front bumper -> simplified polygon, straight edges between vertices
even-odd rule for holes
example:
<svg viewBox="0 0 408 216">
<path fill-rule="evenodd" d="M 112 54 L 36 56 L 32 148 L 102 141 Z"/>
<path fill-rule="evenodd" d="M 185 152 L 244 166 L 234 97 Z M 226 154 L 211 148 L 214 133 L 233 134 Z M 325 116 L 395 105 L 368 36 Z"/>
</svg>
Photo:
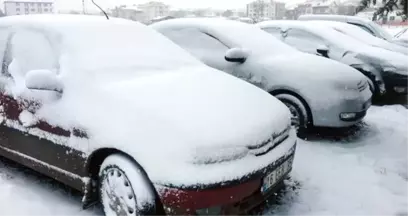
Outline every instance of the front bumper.
<svg viewBox="0 0 408 216">
<path fill-rule="evenodd" d="M 341 100 L 337 99 L 338 102 L 329 104 L 324 109 L 320 109 L 312 111 L 314 123 L 314 126 L 325 127 L 331 127 L 335 128 L 348 127 L 356 124 L 362 120 L 365 116 L 367 111 L 371 105 L 371 101 L 372 93 L 368 87 L 361 92 L 356 97 L 343 99 Z"/>
<path fill-rule="evenodd" d="M 223 182 L 209 188 L 199 189 L 182 189 L 166 187 L 161 187 L 158 192 L 165 211 L 167 215 L 215 215 L 248 214 L 255 211 L 261 211 L 263 207 L 263 203 L 281 187 L 283 181 L 288 175 L 291 169 L 280 178 L 275 185 L 273 185 L 265 192 L 261 192 L 263 178 L 269 173 L 275 170 L 287 161 L 293 162 L 296 147 L 296 143 L 290 150 L 291 153 L 280 158 L 268 166 L 251 174 L 245 177 L 243 181 L 239 180 L 231 182 Z"/>
</svg>

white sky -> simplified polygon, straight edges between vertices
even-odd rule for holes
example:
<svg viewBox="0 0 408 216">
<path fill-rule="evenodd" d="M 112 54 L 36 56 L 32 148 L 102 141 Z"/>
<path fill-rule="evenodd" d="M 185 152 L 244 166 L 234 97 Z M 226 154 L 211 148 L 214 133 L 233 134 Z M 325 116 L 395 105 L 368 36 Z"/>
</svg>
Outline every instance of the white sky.
<svg viewBox="0 0 408 216">
<path fill-rule="evenodd" d="M 234 9 L 245 8 L 246 4 L 253 0 L 158 0 L 171 6 L 173 8 L 203 8 L 226 9 Z M 54 0 L 58 9 L 61 10 L 66 10 L 73 9 L 78 10 L 82 8 L 82 0 Z M 101 7 L 106 8 L 121 4 L 138 4 L 147 2 L 150 0 L 95 0 Z M 95 7 L 92 5 L 91 0 L 85 0 L 87 7 L 86 5 L 87 10 L 95 10 Z M 288 3 L 303 1 L 304 0 L 280 0 L 280 1 Z"/>
</svg>

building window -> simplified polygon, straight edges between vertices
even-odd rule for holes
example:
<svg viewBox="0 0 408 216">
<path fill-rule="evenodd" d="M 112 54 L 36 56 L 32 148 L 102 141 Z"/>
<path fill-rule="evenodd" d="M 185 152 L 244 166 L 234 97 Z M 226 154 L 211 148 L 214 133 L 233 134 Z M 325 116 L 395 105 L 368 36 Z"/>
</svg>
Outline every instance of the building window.
<svg viewBox="0 0 408 216">
<path fill-rule="evenodd" d="M 19 12 L 20 10 L 20 8 L 16 8 L 16 11 Z"/>
<path fill-rule="evenodd" d="M 34 10 L 32 7 L 31 12 L 35 12 L 35 8 Z"/>
<path fill-rule="evenodd" d="M 19 6 L 21 4 L 17 3 L 16 2 L 16 6 Z"/>
<path fill-rule="evenodd" d="M 44 12 L 48 12 L 48 9 L 46 8 L 45 7 Z"/>
<path fill-rule="evenodd" d="M 24 3 L 25 7 L 28 7 L 28 3 Z"/>
<path fill-rule="evenodd" d="M 34 6 L 34 3 L 31 3 L 31 6 Z"/>
</svg>

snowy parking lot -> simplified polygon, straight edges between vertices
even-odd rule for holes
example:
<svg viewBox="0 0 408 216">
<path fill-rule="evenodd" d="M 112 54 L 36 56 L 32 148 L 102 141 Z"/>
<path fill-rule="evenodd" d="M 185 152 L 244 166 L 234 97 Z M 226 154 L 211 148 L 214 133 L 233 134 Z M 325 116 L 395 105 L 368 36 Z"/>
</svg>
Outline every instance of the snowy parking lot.
<svg viewBox="0 0 408 216">
<path fill-rule="evenodd" d="M 372 107 L 369 111 L 364 123 L 360 128 L 349 135 L 338 140 L 325 135 L 310 135 L 307 141 L 299 140 L 297 153 L 291 180 L 287 181 L 287 185 L 295 185 L 282 194 L 282 198 L 279 204 L 274 205 L 266 212 L 281 215 L 332 215 L 336 214 L 345 215 L 407 215 L 407 182 L 408 178 L 407 167 L 407 144 L 408 110 L 398 104 L 393 106 Z M 86 210 L 81 210 L 81 197 L 58 183 L 5 160 L 0 158 L 0 201 L 2 207 L 1 215 L 102 215 L 101 209 L 97 208 Z"/>
</svg>

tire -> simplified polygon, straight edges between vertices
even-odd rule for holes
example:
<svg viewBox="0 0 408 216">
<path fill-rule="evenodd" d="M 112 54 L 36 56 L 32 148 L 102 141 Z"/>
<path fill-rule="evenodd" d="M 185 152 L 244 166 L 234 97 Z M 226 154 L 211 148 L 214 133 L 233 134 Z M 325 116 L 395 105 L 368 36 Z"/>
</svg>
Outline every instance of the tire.
<svg viewBox="0 0 408 216">
<path fill-rule="evenodd" d="M 310 126 L 311 120 L 311 116 L 309 116 L 308 112 L 307 107 L 301 100 L 294 96 L 289 94 L 279 94 L 274 96 L 277 98 L 287 106 L 292 114 L 291 119 L 292 120 L 291 124 L 297 129 L 297 133 L 299 138 L 304 138 L 307 131 Z M 298 123 L 295 122 L 294 118 L 298 118 Z"/>
<path fill-rule="evenodd" d="M 155 211 L 155 193 L 148 179 L 139 167 L 131 160 L 125 156 L 120 154 L 114 154 L 107 157 L 101 165 L 99 173 L 99 198 L 106 216 L 124 216 L 149 215 Z"/>
</svg>

